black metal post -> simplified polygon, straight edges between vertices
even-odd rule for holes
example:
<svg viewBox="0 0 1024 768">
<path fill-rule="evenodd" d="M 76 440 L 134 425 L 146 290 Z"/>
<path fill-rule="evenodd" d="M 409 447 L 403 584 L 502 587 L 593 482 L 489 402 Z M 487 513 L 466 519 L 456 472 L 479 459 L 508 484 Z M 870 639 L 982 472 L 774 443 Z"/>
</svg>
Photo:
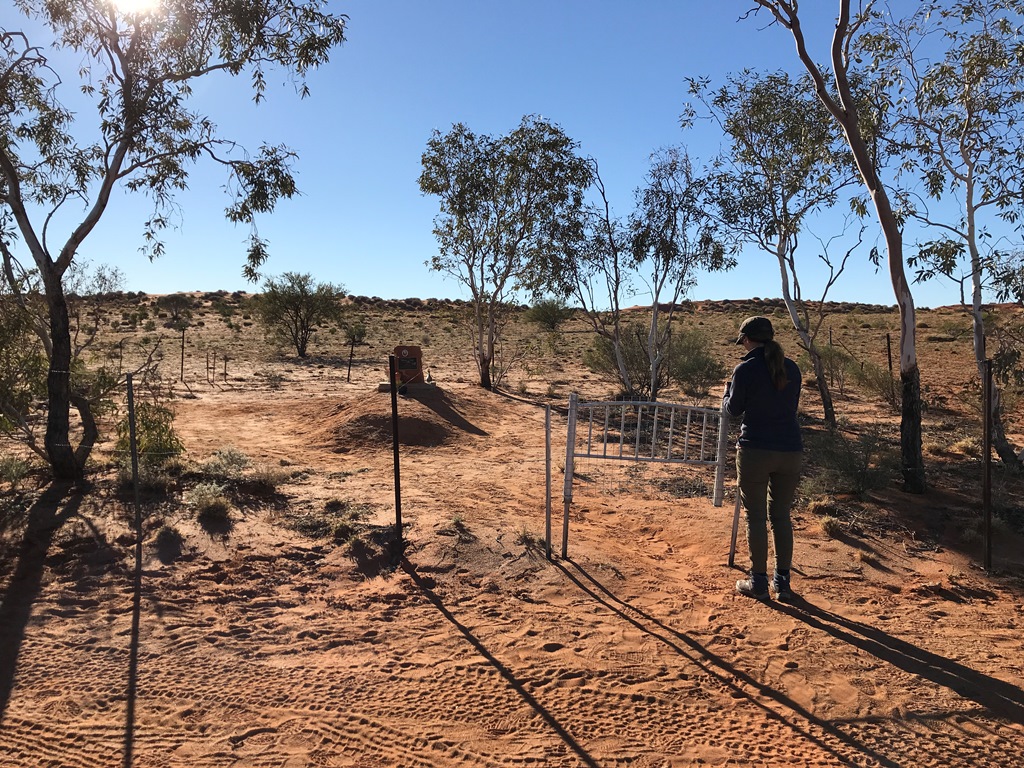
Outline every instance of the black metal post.
<svg viewBox="0 0 1024 768">
<path fill-rule="evenodd" d="M 389 375 L 391 399 L 394 466 L 395 512 L 396 517 L 395 526 L 395 547 L 400 552 L 402 545 L 402 524 L 400 470 L 399 434 L 398 403 L 397 399 L 398 391 L 398 385 L 396 371 L 396 360 L 394 355 L 389 355 Z"/>
<path fill-rule="evenodd" d="M 185 348 L 185 337 L 186 329 L 183 324 L 181 331 L 181 351 L 180 374 L 180 381 L 184 382 L 184 370 Z"/>
<path fill-rule="evenodd" d="M 986 570 L 991 571 L 992 567 L 992 515 L 991 492 L 991 444 L 992 440 L 991 429 L 991 417 L 993 384 L 992 377 L 992 359 L 985 359 L 983 367 L 984 372 L 983 391 L 983 508 L 984 519 L 985 541 L 984 566 Z"/>
</svg>

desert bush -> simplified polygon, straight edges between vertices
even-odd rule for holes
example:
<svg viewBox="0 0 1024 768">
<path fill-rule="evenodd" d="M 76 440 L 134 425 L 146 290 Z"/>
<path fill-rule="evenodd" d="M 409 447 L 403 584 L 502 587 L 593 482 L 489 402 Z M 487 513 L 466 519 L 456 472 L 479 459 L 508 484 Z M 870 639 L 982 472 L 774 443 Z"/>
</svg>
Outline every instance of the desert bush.
<svg viewBox="0 0 1024 768">
<path fill-rule="evenodd" d="M 159 528 L 154 538 L 154 544 L 158 550 L 165 552 L 169 551 L 180 550 L 184 540 L 182 535 L 175 527 L 165 524 Z"/>
<path fill-rule="evenodd" d="M 255 305 L 255 314 L 268 332 L 281 341 L 294 347 L 299 358 L 306 358 L 309 342 L 316 328 L 338 318 L 340 314 L 340 302 L 345 296 L 344 286 L 327 283 L 314 283 L 312 275 L 287 272 L 277 278 L 268 278 L 265 282 L 262 293 Z"/>
<path fill-rule="evenodd" d="M 290 473 L 281 468 L 266 464 L 256 464 L 246 476 L 246 479 L 256 492 L 265 493 L 273 493 L 277 491 L 278 487 L 289 479 Z"/>
<path fill-rule="evenodd" d="M 840 430 L 832 430 L 807 438 L 807 453 L 815 458 L 815 465 L 804 481 L 803 488 L 805 495 L 812 496 L 851 493 L 862 496 L 872 490 L 885 487 L 898 469 L 898 455 L 877 428 L 870 427 L 851 437 Z"/>
<path fill-rule="evenodd" d="M 185 448 L 173 428 L 174 414 L 171 409 L 154 402 L 141 401 L 135 405 L 135 437 L 140 469 L 144 467 L 157 467 L 180 455 Z M 116 456 L 119 467 L 131 469 L 130 423 L 127 412 L 117 425 L 117 439 L 115 445 Z"/>
<path fill-rule="evenodd" d="M 285 523 L 289 528 L 312 538 L 329 538 L 338 543 L 346 543 L 356 538 L 365 526 L 365 521 L 369 514 L 369 509 L 364 506 L 353 504 L 345 500 L 333 499 L 327 502 L 322 511 L 291 514 L 286 516 Z"/>
<path fill-rule="evenodd" d="M 870 362 L 863 362 L 850 365 L 848 370 L 851 380 L 870 394 L 881 399 L 889 405 L 896 413 L 900 413 L 901 405 L 902 391 L 899 383 L 887 369 Z"/>
<path fill-rule="evenodd" d="M 584 365 L 594 372 L 619 382 L 622 388 L 622 397 L 646 399 L 651 395 L 650 368 L 650 361 L 647 350 L 648 327 L 642 323 L 635 322 L 624 325 L 621 330 L 621 351 L 624 362 L 626 380 L 624 381 L 616 362 L 613 341 L 601 335 L 595 338 L 590 348 L 584 353 L 583 360 Z M 668 382 L 668 367 L 663 365 L 659 372 L 658 389 L 663 388 Z"/>
<path fill-rule="evenodd" d="M 171 493 L 176 485 L 176 475 L 168 471 L 166 467 L 140 463 L 138 470 L 139 491 L 147 494 L 165 496 Z M 132 469 L 129 461 L 118 466 L 117 480 L 121 491 L 128 491 L 132 486 L 133 482 Z"/>
<path fill-rule="evenodd" d="M 203 473 L 211 477 L 223 480 L 235 480 L 240 478 L 252 462 L 248 455 L 236 448 L 229 446 L 215 451 L 213 455 L 202 467 Z"/>
<path fill-rule="evenodd" d="M 838 347 L 830 345 L 823 345 L 817 349 L 822 362 L 824 373 L 828 381 L 829 388 L 842 397 L 846 393 L 847 373 L 854 363 L 850 355 Z M 809 357 L 805 354 L 801 361 L 801 368 L 806 371 L 813 371 L 813 366 Z"/>
<path fill-rule="evenodd" d="M 0 482 L 8 483 L 15 485 L 27 476 L 31 468 L 29 462 L 21 457 L 4 455 L 6 456 L 0 456 Z"/>
<path fill-rule="evenodd" d="M 188 494 L 188 499 L 195 508 L 197 520 L 204 525 L 219 524 L 228 521 L 231 509 L 231 504 L 226 495 L 224 486 L 218 483 L 204 482 L 196 485 Z"/>
<path fill-rule="evenodd" d="M 668 347 L 666 366 L 670 378 L 677 383 L 685 394 L 692 399 L 693 405 L 698 405 L 708 398 L 712 387 L 720 383 L 726 376 L 728 372 L 726 368 L 711 352 L 711 343 L 704 333 L 696 329 L 677 329 L 673 334 Z"/>
<path fill-rule="evenodd" d="M 557 331 L 559 326 L 564 322 L 572 318 L 574 311 L 562 298 L 546 298 L 536 301 L 523 315 L 523 319 L 529 322 L 534 323 L 549 331 Z"/>
</svg>

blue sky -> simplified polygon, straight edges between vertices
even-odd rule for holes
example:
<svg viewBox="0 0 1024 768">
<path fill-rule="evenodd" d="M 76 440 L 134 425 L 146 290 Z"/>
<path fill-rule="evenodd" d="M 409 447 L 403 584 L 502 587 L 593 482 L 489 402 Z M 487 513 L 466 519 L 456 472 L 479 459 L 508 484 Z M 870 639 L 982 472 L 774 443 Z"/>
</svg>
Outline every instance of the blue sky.
<svg viewBox="0 0 1024 768">
<path fill-rule="evenodd" d="M 433 129 L 445 130 L 460 120 L 479 133 L 503 134 L 516 126 L 524 114 L 539 114 L 559 124 L 599 165 L 618 215 L 627 216 L 653 150 L 684 143 L 696 163 L 708 162 L 719 149 L 720 135 L 709 126 L 684 132 L 677 121 L 687 99 L 685 77 L 707 75 L 715 82 L 745 67 L 799 71 L 791 38 L 784 29 L 768 26 L 768 15 L 740 21 L 747 0 L 704 3 L 693 0 L 646 0 L 629 4 L 602 0 L 523 0 L 501 3 L 488 0 L 346 0 L 333 6 L 350 17 L 347 43 L 334 52 L 331 63 L 310 77 L 311 97 L 301 101 L 280 73 L 271 73 L 269 99 L 253 107 L 243 78 L 212 77 L 195 89 L 196 106 L 212 117 L 225 135 L 254 150 L 261 142 L 287 144 L 301 156 L 296 167 L 301 194 L 258 223 L 261 236 L 269 240 L 272 255 L 264 273 L 310 272 L 319 280 L 343 284 L 350 293 L 388 298 L 468 297 L 456 280 L 431 271 L 424 263 L 437 251 L 431 227 L 438 201 L 419 193 L 420 156 Z M 92 263 L 117 265 L 127 278 L 127 289 L 158 293 L 193 290 L 257 290 L 241 276 L 247 230 L 224 221 L 223 178 L 215 167 L 200 164 L 193 173 L 188 191 L 179 195 L 178 229 L 166 232 L 166 256 L 152 263 L 138 252 L 149 202 L 119 191 L 80 254 Z M 693 300 L 781 296 L 778 267 L 773 258 L 749 248 L 731 273 L 701 276 Z M 894 304 L 886 269 L 875 272 L 864 250 L 829 294 L 829 299 Z M 825 57 L 835 3 L 819 3 L 806 23 L 816 53 Z M 802 278 L 805 298 L 818 298 L 823 284 L 810 236 L 805 236 Z M 956 303 L 958 296 L 949 284 L 933 283 L 914 290 L 919 307 Z M 834 216 L 810 227 L 824 238 L 836 233 Z M 0 20 L 9 29 L 20 23 L 6 2 Z M 869 220 L 868 240 L 875 243 L 877 227 Z"/>
</svg>

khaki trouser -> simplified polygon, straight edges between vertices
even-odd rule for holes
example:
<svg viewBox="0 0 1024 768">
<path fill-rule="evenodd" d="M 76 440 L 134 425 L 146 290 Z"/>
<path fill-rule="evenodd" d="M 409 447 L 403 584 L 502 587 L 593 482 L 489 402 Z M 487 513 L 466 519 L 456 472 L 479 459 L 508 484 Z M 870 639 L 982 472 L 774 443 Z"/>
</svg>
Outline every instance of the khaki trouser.
<svg viewBox="0 0 1024 768">
<path fill-rule="evenodd" d="M 748 547 L 750 552 L 751 573 L 767 573 L 768 545 L 767 525 L 770 519 L 777 570 L 787 571 L 791 569 L 793 552 L 793 531 L 790 512 L 798 484 L 802 463 L 802 452 L 763 450 L 740 446 L 737 451 L 737 474 L 741 501 L 746 513 Z"/>
</svg>

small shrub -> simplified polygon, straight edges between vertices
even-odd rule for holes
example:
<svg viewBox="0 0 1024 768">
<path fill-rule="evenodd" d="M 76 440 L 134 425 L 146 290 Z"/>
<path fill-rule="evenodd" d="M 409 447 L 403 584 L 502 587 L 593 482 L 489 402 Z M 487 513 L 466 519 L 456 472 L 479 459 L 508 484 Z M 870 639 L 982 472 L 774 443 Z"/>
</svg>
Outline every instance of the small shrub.
<svg viewBox="0 0 1024 768">
<path fill-rule="evenodd" d="M 209 476 L 226 480 L 239 479 L 251 462 L 250 456 L 231 446 L 215 450 L 213 455 L 202 467 L 203 472 Z"/>
<path fill-rule="evenodd" d="M 819 519 L 819 524 L 823 533 L 830 538 L 835 538 L 841 534 L 842 528 L 841 524 L 838 519 L 827 515 Z"/>
<path fill-rule="evenodd" d="M 329 538 L 338 543 L 347 543 L 357 537 L 365 526 L 365 520 L 369 514 L 368 508 L 335 498 L 327 501 L 322 512 L 309 512 L 287 515 L 286 525 L 297 532 L 312 538 Z"/>
<path fill-rule="evenodd" d="M 691 398 L 694 405 L 698 405 L 708 398 L 712 387 L 721 382 L 726 376 L 728 372 L 725 366 L 712 354 L 710 341 L 704 333 L 695 329 L 682 329 L 674 332 L 666 357 L 666 364 L 670 378 L 676 382 L 687 396 Z"/>
<path fill-rule="evenodd" d="M 887 403 L 896 413 L 900 413 L 902 393 L 899 381 L 893 377 L 887 369 L 869 362 L 857 364 L 852 364 L 849 369 L 850 378 L 863 389 Z"/>
<path fill-rule="evenodd" d="M 223 524 L 229 520 L 231 505 L 225 494 L 224 486 L 216 483 L 207 482 L 196 485 L 189 494 L 189 500 L 196 509 L 197 520 L 204 525 Z"/>
<path fill-rule="evenodd" d="M 538 301 L 524 313 L 523 317 L 526 321 L 534 323 L 549 331 L 556 331 L 562 323 L 572 318 L 574 310 L 568 306 L 562 298 L 546 298 Z"/>
<path fill-rule="evenodd" d="M 163 466 L 156 466 L 140 463 L 138 471 L 139 491 L 146 494 L 164 496 L 169 495 L 173 490 L 176 484 L 175 476 Z M 133 480 L 130 460 L 127 466 L 122 465 L 118 467 L 118 482 L 121 489 L 127 491 L 132 487 Z"/>
<path fill-rule="evenodd" d="M 15 485 L 21 480 L 26 477 L 30 470 L 30 465 L 28 461 L 19 457 L 13 456 L 4 456 L 0 458 L 0 482 L 8 483 Z"/>
<path fill-rule="evenodd" d="M 816 470 L 805 479 L 804 491 L 812 496 L 851 493 L 863 496 L 866 492 L 887 486 L 898 466 L 898 457 L 878 430 L 870 427 L 860 434 L 849 437 L 840 430 L 830 431 L 808 439 L 807 453 L 815 458 Z"/>
<path fill-rule="evenodd" d="M 275 466 L 264 464 L 256 464 L 246 478 L 253 487 L 253 491 L 264 493 L 273 493 L 277 491 L 278 487 L 289 479 L 290 475 L 287 471 Z"/>
<path fill-rule="evenodd" d="M 140 467 L 157 467 L 180 455 L 185 448 L 173 428 L 174 414 L 172 410 L 157 403 L 142 401 L 135 405 L 136 437 L 136 445 Z M 119 466 L 130 470 L 131 460 L 130 425 L 127 412 L 117 426 L 117 440 L 115 444 Z"/>
</svg>

